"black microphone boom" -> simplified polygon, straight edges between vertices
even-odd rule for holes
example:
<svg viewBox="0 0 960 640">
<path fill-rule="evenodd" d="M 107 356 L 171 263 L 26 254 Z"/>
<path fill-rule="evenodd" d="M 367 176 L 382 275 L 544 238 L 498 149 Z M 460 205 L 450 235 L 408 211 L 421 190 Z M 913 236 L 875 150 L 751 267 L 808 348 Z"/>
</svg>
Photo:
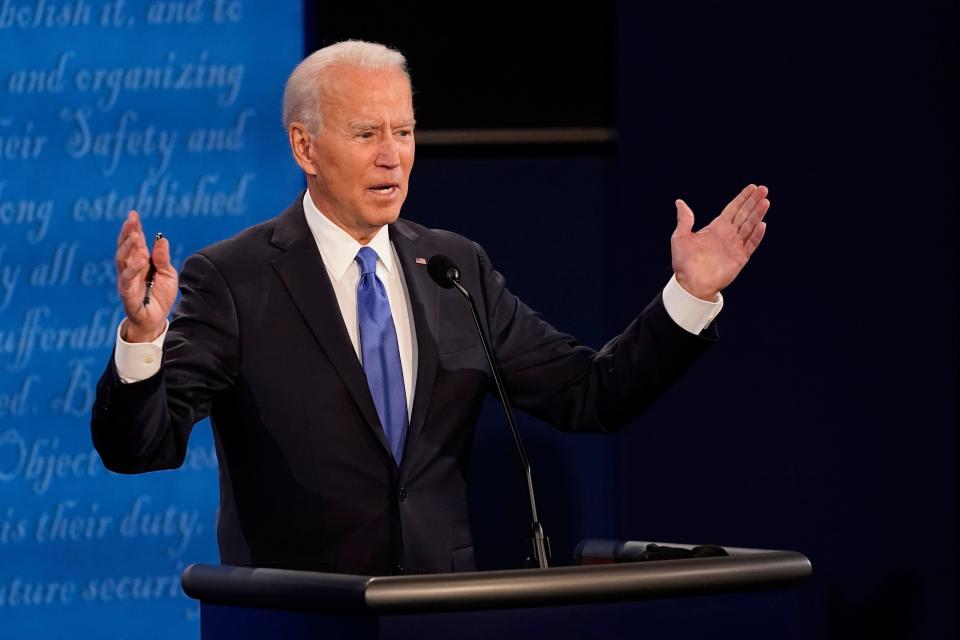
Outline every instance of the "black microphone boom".
<svg viewBox="0 0 960 640">
<path fill-rule="evenodd" d="M 526 478 L 532 520 L 531 527 L 531 541 L 533 556 L 540 568 L 549 568 L 549 540 L 546 536 L 538 517 L 531 467 L 518 429 L 514 417 L 489 341 L 482 327 L 474 299 L 461 283 L 459 270 L 449 257 L 438 254 L 430 258 L 427 264 L 428 273 L 437 284 L 446 289 L 455 288 L 464 296 L 469 303 L 485 356 L 491 369 L 497 393 L 502 405 L 519 454 Z"/>
</svg>

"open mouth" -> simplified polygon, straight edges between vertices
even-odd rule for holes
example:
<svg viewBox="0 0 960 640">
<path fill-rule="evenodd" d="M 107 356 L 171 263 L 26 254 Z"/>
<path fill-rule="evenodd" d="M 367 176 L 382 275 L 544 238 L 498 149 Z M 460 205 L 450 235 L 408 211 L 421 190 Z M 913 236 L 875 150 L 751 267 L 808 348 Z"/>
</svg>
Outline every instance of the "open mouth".
<svg viewBox="0 0 960 640">
<path fill-rule="evenodd" d="M 381 195 L 392 195 L 399 191 L 399 185 L 395 183 L 383 183 L 368 187 L 368 191 Z"/>
</svg>

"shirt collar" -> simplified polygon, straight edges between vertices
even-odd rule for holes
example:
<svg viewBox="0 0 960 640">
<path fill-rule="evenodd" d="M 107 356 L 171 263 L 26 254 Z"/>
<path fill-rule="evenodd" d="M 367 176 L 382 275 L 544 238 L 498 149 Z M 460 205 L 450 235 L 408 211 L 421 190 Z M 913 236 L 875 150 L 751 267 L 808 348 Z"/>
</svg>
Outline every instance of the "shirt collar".
<svg viewBox="0 0 960 640">
<path fill-rule="evenodd" d="M 307 223 L 313 235 L 324 263 L 336 280 L 342 279 L 347 270 L 354 261 L 359 250 L 364 246 L 320 212 L 312 200 L 307 190 L 303 198 L 303 206 Z M 390 244 L 388 229 L 386 225 L 379 229 L 367 246 L 375 250 L 381 263 L 389 273 L 393 271 L 393 254 Z"/>
</svg>

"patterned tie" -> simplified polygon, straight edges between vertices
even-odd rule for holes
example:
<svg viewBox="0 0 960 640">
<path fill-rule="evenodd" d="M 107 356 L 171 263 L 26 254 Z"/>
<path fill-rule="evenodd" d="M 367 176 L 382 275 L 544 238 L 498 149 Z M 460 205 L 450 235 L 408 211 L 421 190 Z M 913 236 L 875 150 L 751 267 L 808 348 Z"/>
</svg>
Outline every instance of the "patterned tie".
<svg viewBox="0 0 960 640">
<path fill-rule="evenodd" d="M 357 304 L 362 360 L 368 383 L 377 411 L 395 461 L 399 465 L 402 457 L 408 422 L 406 397 L 396 332 L 384 286 L 376 275 L 377 253 L 371 247 L 362 247 L 356 257 L 361 273 L 357 288 Z"/>
</svg>

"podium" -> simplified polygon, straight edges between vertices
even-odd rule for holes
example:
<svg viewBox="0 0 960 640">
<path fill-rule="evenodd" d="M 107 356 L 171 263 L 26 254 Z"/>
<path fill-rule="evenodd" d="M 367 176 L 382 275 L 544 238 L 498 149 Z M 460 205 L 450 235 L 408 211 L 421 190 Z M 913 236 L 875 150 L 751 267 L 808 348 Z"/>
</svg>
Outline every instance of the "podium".
<svg viewBox="0 0 960 640">
<path fill-rule="evenodd" d="M 484 572 L 377 577 L 216 565 L 191 565 L 182 572 L 182 585 L 187 595 L 201 601 L 201 639 L 206 640 L 257 638 L 349 638 L 358 640 L 380 638 L 486 638 L 490 640 L 578 637 L 580 628 L 618 638 L 616 622 L 642 636 L 643 619 L 630 619 L 630 604 L 649 600 L 777 589 L 801 583 L 811 574 L 811 562 L 799 552 L 726 547 L 728 556 Z"/>
</svg>

